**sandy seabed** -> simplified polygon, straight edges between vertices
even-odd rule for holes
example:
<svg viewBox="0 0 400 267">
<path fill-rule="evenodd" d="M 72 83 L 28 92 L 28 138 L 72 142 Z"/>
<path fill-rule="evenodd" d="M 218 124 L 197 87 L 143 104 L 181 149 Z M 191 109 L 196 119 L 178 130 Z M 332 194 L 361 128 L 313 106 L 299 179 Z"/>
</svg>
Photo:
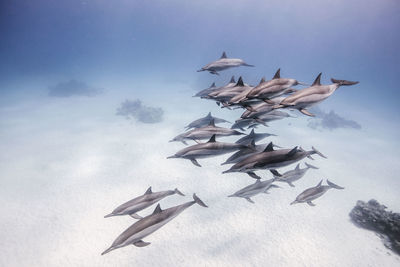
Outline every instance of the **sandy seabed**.
<svg viewBox="0 0 400 267">
<path fill-rule="evenodd" d="M 323 159 L 316 156 L 312 163 L 320 170 L 310 170 L 303 179 L 298 181 L 295 188 L 281 183 L 282 188 L 254 197 L 255 205 L 243 199 L 225 197 L 255 181 L 243 173 L 221 174 L 228 166 L 219 166 L 229 155 L 200 160 L 201 168 L 194 166 L 189 160 L 166 158 L 185 146 L 180 143 L 168 143 L 170 139 L 181 132 L 186 124 L 211 112 L 232 122 L 241 112 L 220 110 L 214 103 L 193 98 L 190 91 L 180 91 L 168 96 L 147 94 L 140 97 L 146 103 L 153 102 L 165 110 L 165 120 L 160 124 L 146 124 L 127 120 L 114 114 L 120 102 L 129 97 L 127 92 L 114 93 L 110 92 L 91 98 L 71 98 L 55 99 L 44 95 L 2 105 L 0 109 L 0 199 L 2 204 L 0 219 L 0 235 L 3 245 L 0 255 L 0 266 L 342 266 L 400 266 L 400 258 L 384 247 L 380 239 L 374 233 L 358 228 L 351 223 L 348 214 L 357 201 L 375 198 L 395 211 L 400 211 L 398 174 L 400 170 L 399 142 L 389 133 L 392 129 L 384 128 L 379 136 L 373 122 L 365 120 L 369 126 L 359 130 L 316 131 L 307 127 L 307 118 L 296 112 L 297 117 L 271 123 L 269 128 L 260 127 L 256 131 L 265 131 L 279 135 L 268 140 L 285 147 L 300 145 L 307 150 L 314 146 L 329 158 Z M 131 246 L 116 250 L 104 256 L 99 256 L 118 235 L 136 220 L 129 217 L 102 218 L 118 205 L 145 192 L 150 185 L 156 191 L 178 188 L 187 196 L 174 195 L 161 201 L 161 207 L 166 208 L 189 201 L 194 191 L 208 205 L 208 209 L 194 205 L 161 229 L 143 240 L 152 244 L 143 248 Z M 330 179 L 346 190 L 331 190 L 315 202 L 315 208 L 305 204 L 289 205 L 304 189 L 315 185 L 322 179 Z M 270 178 L 271 174 L 266 171 L 258 171 L 263 178 Z M 154 210 L 154 206 L 139 213 L 146 216 Z M 223 141 L 235 141 L 233 137 Z"/>
</svg>

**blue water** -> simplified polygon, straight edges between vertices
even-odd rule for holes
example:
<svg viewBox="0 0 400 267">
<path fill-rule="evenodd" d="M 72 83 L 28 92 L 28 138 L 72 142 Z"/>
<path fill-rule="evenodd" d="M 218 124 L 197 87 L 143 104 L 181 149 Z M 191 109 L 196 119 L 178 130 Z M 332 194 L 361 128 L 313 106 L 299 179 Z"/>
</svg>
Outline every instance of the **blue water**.
<svg viewBox="0 0 400 267">
<path fill-rule="evenodd" d="M 398 79 L 400 75 L 400 2 L 396 0 L 276 1 L 136 1 L 132 0 L 64 1 L 39 0 L 35 1 L 10 0 L 0 2 L 0 148 L 6 152 L 0 158 L 3 203 L 10 203 L 0 217 L 1 225 L 10 232 L 0 235 L 7 243 L 7 250 L 0 253 L 0 265 L 9 266 L 38 265 L 92 266 L 97 265 L 129 265 L 133 254 L 137 265 L 150 265 L 153 257 L 159 265 L 166 256 L 166 265 L 191 266 L 188 256 L 193 255 L 199 265 L 263 265 L 265 254 L 276 266 L 365 266 L 392 266 L 400 260 L 388 257 L 379 240 L 348 223 L 347 214 L 357 199 L 376 198 L 394 209 L 400 209 L 397 193 L 400 187 L 396 174 L 399 170 L 398 139 L 400 116 Z M 343 117 L 360 123 L 362 130 L 348 129 L 314 131 L 307 127 L 307 118 L 297 112 L 298 119 L 280 123 L 269 131 L 279 134 L 278 141 L 285 146 L 304 145 L 307 149 L 314 145 L 331 156 L 328 161 L 318 161 L 321 171 L 311 182 L 302 184 L 297 190 L 314 185 L 321 176 L 345 185 L 347 191 L 335 206 L 333 200 L 326 204 L 329 208 L 315 212 L 322 216 L 312 222 L 302 215 L 317 216 L 307 206 L 293 212 L 285 205 L 295 196 L 282 193 L 266 206 L 258 199 L 258 206 L 248 207 L 247 203 L 229 201 L 222 197 L 252 182 L 238 175 L 238 186 L 228 176 L 220 174 L 223 169 L 214 160 L 202 161 L 214 167 L 199 171 L 189 162 L 177 160 L 166 161 L 165 157 L 182 148 L 181 144 L 166 143 L 191 121 L 210 112 L 233 121 L 240 113 L 219 109 L 213 102 L 190 98 L 194 93 L 209 86 L 214 80 L 218 86 L 227 83 L 231 76 L 242 77 L 246 83 L 257 84 L 261 77 L 271 78 L 279 67 L 282 76 L 309 83 L 322 71 L 322 83 L 329 84 L 331 78 L 361 81 L 358 85 L 340 88 L 320 106 L 327 112 L 333 110 Z M 161 256 L 156 257 L 154 251 L 129 248 L 106 259 L 99 259 L 99 254 L 127 224 L 116 227 L 116 221 L 104 221 L 102 216 L 119 201 L 144 192 L 150 183 L 162 190 L 179 185 L 196 192 L 218 210 L 204 211 L 196 207 L 200 215 L 180 220 L 179 230 L 190 224 L 196 227 L 195 236 L 187 239 L 167 235 L 167 230 L 153 241 Z M 163 108 L 165 119 L 162 123 L 145 125 L 127 121 L 114 115 L 118 106 L 124 99 L 142 99 L 146 105 Z M 93 87 L 104 89 L 104 94 L 92 97 L 51 98 L 47 95 L 49 87 L 73 79 Z M 256 68 L 241 67 L 222 71 L 219 76 L 196 71 L 206 64 L 219 58 L 224 50 L 231 57 L 243 59 Z M 339 247 L 353 231 L 358 239 L 375 245 L 358 248 L 353 256 L 349 251 L 358 241 Z M 16 209 L 30 214 L 27 221 L 14 226 L 20 215 Z M 42 238 L 55 246 L 54 251 L 44 242 L 34 251 L 36 238 Z M 336 238 L 335 230 L 344 231 L 331 244 L 323 237 Z M 212 245 L 199 248 L 195 244 L 196 239 Z M 317 252 L 325 256 L 325 260 L 312 261 Z M 168 247 L 181 241 L 178 248 L 169 254 Z M 203 219 L 211 224 L 210 228 L 196 223 Z M 99 243 L 92 242 L 94 234 L 100 232 Z M 175 256 L 187 246 L 185 257 Z M 30 232 L 34 233 L 22 246 L 21 242 Z M 50 227 L 53 234 L 43 235 Z M 337 254 L 345 254 L 342 259 L 336 259 Z M 307 226 L 295 225 L 296 220 Z M 275 245 L 278 249 L 265 251 Z M 166 247 L 165 240 L 173 240 Z M 321 202 L 316 209 L 325 207 Z M 319 235 L 311 236 L 314 229 Z"/>
</svg>

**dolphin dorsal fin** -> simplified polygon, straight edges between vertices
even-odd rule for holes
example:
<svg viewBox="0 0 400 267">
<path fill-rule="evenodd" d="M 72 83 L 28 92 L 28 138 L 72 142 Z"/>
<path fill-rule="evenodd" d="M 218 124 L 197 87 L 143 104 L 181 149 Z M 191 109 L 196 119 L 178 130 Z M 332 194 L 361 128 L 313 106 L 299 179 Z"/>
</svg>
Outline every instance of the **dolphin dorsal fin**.
<svg viewBox="0 0 400 267">
<path fill-rule="evenodd" d="M 297 153 L 297 146 L 295 147 L 287 153 L 287 157 L 288 155 L 289 157 L 295 155 L 293 154 Z"/>
<path fill-rule="evenodd" d="M 209 118 L 211 118 L 212 117 L 211 112 L 209 112 L 206 117 Z"/>
<path fill-rule="evenodd" d="M 145 194 L 151 194 L 152 192 L 152 190 L 151 186 L 146 190 Z"/>
<path fill-rule="evenodd" d="M 215 82 L 214 81 L 210 86 L 209 88 L 217 87 L 216 86 Z"/>
<path fill-rule="evenodd" d="M 207 143 L 216 142 L 216 134 L 212 135 L 212 136 Z"/>
<path fill-rule="evenodd" d="M 320 81 L 322 73 L 319 73 L 319 74 L 316 78 L 311 86 L 316 86 L 321 85 Z"/>
<path fill-rule="evenodd" d="M 220 59 L 227 58 L 226 52 L 224 51 L 221 56 Z"/>
<path fill-rule="evenodd" d="M 254 128 L 253 128 L 249 135 L 250 136 L 251 136 L 255 135 Z"/>
<path fill-rule="evenodd" d="M 153 214 L 156 214 L 162 212 L 162 210 L 160 204 L 158 204 L 153 212 Z"/>
<path fill-rule="evenodd" d="M 250 142 L 250 147 L 253 148 L 257 147 L 256 146 L 255 143 L 255 139 L 252 139 L 251 144 Z"/>
<path fill-rule="evenodd" d="M 236 83 L 234 76 L 232 76 L 230 80 L 230 83 Z"/>
<path fill-rule="evenodd" d="M 264 150 L 263 152 L 269 152 L 274 151 L 273 147 L 273 143 L 271 141 Z"/>
<path fill-rule="evenodd" d="M 295 170 L 299 170 L 300 168 L 300 163 L 298 164 L 297 165 L 295 169 Z"/>
<path fill-rule="evenodd" d="M 320 187 L 322 183 L 323 180 L 321 180 L 317 185 L 316 187 Z"/>
<path fill-rule="evenodd" d="M 237 86 L 244 86 L 244 84 L 241 76 L 240 76 L 238 81 L 236 85 Z"/>
<path fill-rule="evenodd" d="M 265 77 L 262 77 L 262 78 L 259 83 L 260 84 L 264 83 L 265 81 Z"/>
<path fill-rule="evenodd" d="M 274 79 L 279 79 L 280 77 L 280 67 L 276 72 L 273 78 Z"/>
<path fill-rule="evenodd" d="M 208 125 L 208 126 L 212 126 L 215 127 L 215 120 L 213 119 L 211 119 Z"/>
</svg>

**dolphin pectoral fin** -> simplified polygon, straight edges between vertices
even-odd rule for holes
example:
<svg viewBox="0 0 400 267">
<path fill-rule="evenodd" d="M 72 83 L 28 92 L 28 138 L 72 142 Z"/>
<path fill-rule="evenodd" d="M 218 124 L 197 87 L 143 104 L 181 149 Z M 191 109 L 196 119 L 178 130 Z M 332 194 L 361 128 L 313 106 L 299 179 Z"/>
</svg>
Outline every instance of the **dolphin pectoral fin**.
<svg viewBox="0 0 400 267">
<path fill-rule="evenodd" d="M 128 215 L 135 219 L 142 219 L 143 217 L 135 213 L 130 214 Z"/>
<path fill-rule="evenodd" d="M 247 172 L 247 174 L 251 177 L 255 179 L 260 179 L 262 178 L 253 172 Z"/>
<path fill-rule="evenodd" d="M 144 247 L 149 245 L 152 243 L 141 241 L 143 240 L 140 240 L 132 244 L 135 245 L 137 247 Z"/>
<path fill-rule="evenodd" d="M 255 203 L 252 199 L 248 198 L 245 198 L 247 201 L 253 204 L 255 204 Z"/>
<path fill-rule="evenodd" d="M 310 201 L 307 201 L 307 204 L 310 206 L 315 206 L 315 204 Z"/>
<path fill-rule="evenodd" d="M 201 167 L 201 166 L 197 161 L 196 159 L 190 159 L 192 163 L 196 166 Z"/>
<path fill-rule="evenodd" d="M 201 142 L 195 139 L 192 140 L 194 141 L 198 144 L 202 143 Z"/>
<path fill-rule="evenodd" d="M 308 111 L 309 110 L 303 109 L 299 109 L 299 111 L 305 115 L 313 117 L 314 117 L 316 116 Z"/>
<path fill-rule="evenodd" d="M 294 187 L 296 186 L 292 183 L 290 182 L 286 182 L 290 185 L 289 186 Z"/>
<path fill-rule="evenodd" d="M 314 158 L 310 155 L 309 155 L 306 157 L 312 160 L 314 160 Z"/>
<path fill-rule="evenodd" d="M 184 140 L 180 141 L 185 145 L 188 145 L 188 143 Z"/>
</svg>

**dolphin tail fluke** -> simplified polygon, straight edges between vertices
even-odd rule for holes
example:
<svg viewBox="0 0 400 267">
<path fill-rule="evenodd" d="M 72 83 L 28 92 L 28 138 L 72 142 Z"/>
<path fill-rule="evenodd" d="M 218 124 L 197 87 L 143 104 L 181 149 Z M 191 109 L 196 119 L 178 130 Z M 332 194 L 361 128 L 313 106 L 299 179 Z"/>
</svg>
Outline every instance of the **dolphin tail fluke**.
<svg viewBox="0 0 400 267">
<path fill-rule="evenodd" d="M 327 181 L 328 185 L 332 188 L 339 189 L 344 189 L 344 187 L 339 186 L 333 183 L 328 180 Z"/>
<path fill-rule="evenodd" d="M 193 198 L 195 202 L 196 203 L 203 207 L 207 207 L 205 208 L 209 207 L 194 193 L 193 196 Z"/>
<path fill-rule="evenodd" d="M 317 154 L 322 157 L 324 158 L 328 158 L 320 152 L 314 147 L 312 147 L 312 151 L 316 154 Z"/>
<path fill-rule="evenodd" d="M 351 81 L 343 80 L 339 80 L 332 78 L 331 79 L 332 83 L 335 83 L 340 85 L 341 86 L 347 86 L 354 85 L 360 83 L 357 81 Z"/>
<path fill-rule="evenodd" d="M 182 196 L 186 196 L 176 188 L 174 190 L 175 193 L 181 195 Z"/>
<path fill-rule="evenodd" d="M 103 252 L 100 254 L 102 255 L 106 254 L 115 249 L 112 245 L 111 247 L 107 249 Z"/>
<path fill-rule="evenodd" d="M 319 168 L 307 163 L 306 161 L 305 164 L 308 168 L 316 169 L 320 169 Z"/>
</svg>

